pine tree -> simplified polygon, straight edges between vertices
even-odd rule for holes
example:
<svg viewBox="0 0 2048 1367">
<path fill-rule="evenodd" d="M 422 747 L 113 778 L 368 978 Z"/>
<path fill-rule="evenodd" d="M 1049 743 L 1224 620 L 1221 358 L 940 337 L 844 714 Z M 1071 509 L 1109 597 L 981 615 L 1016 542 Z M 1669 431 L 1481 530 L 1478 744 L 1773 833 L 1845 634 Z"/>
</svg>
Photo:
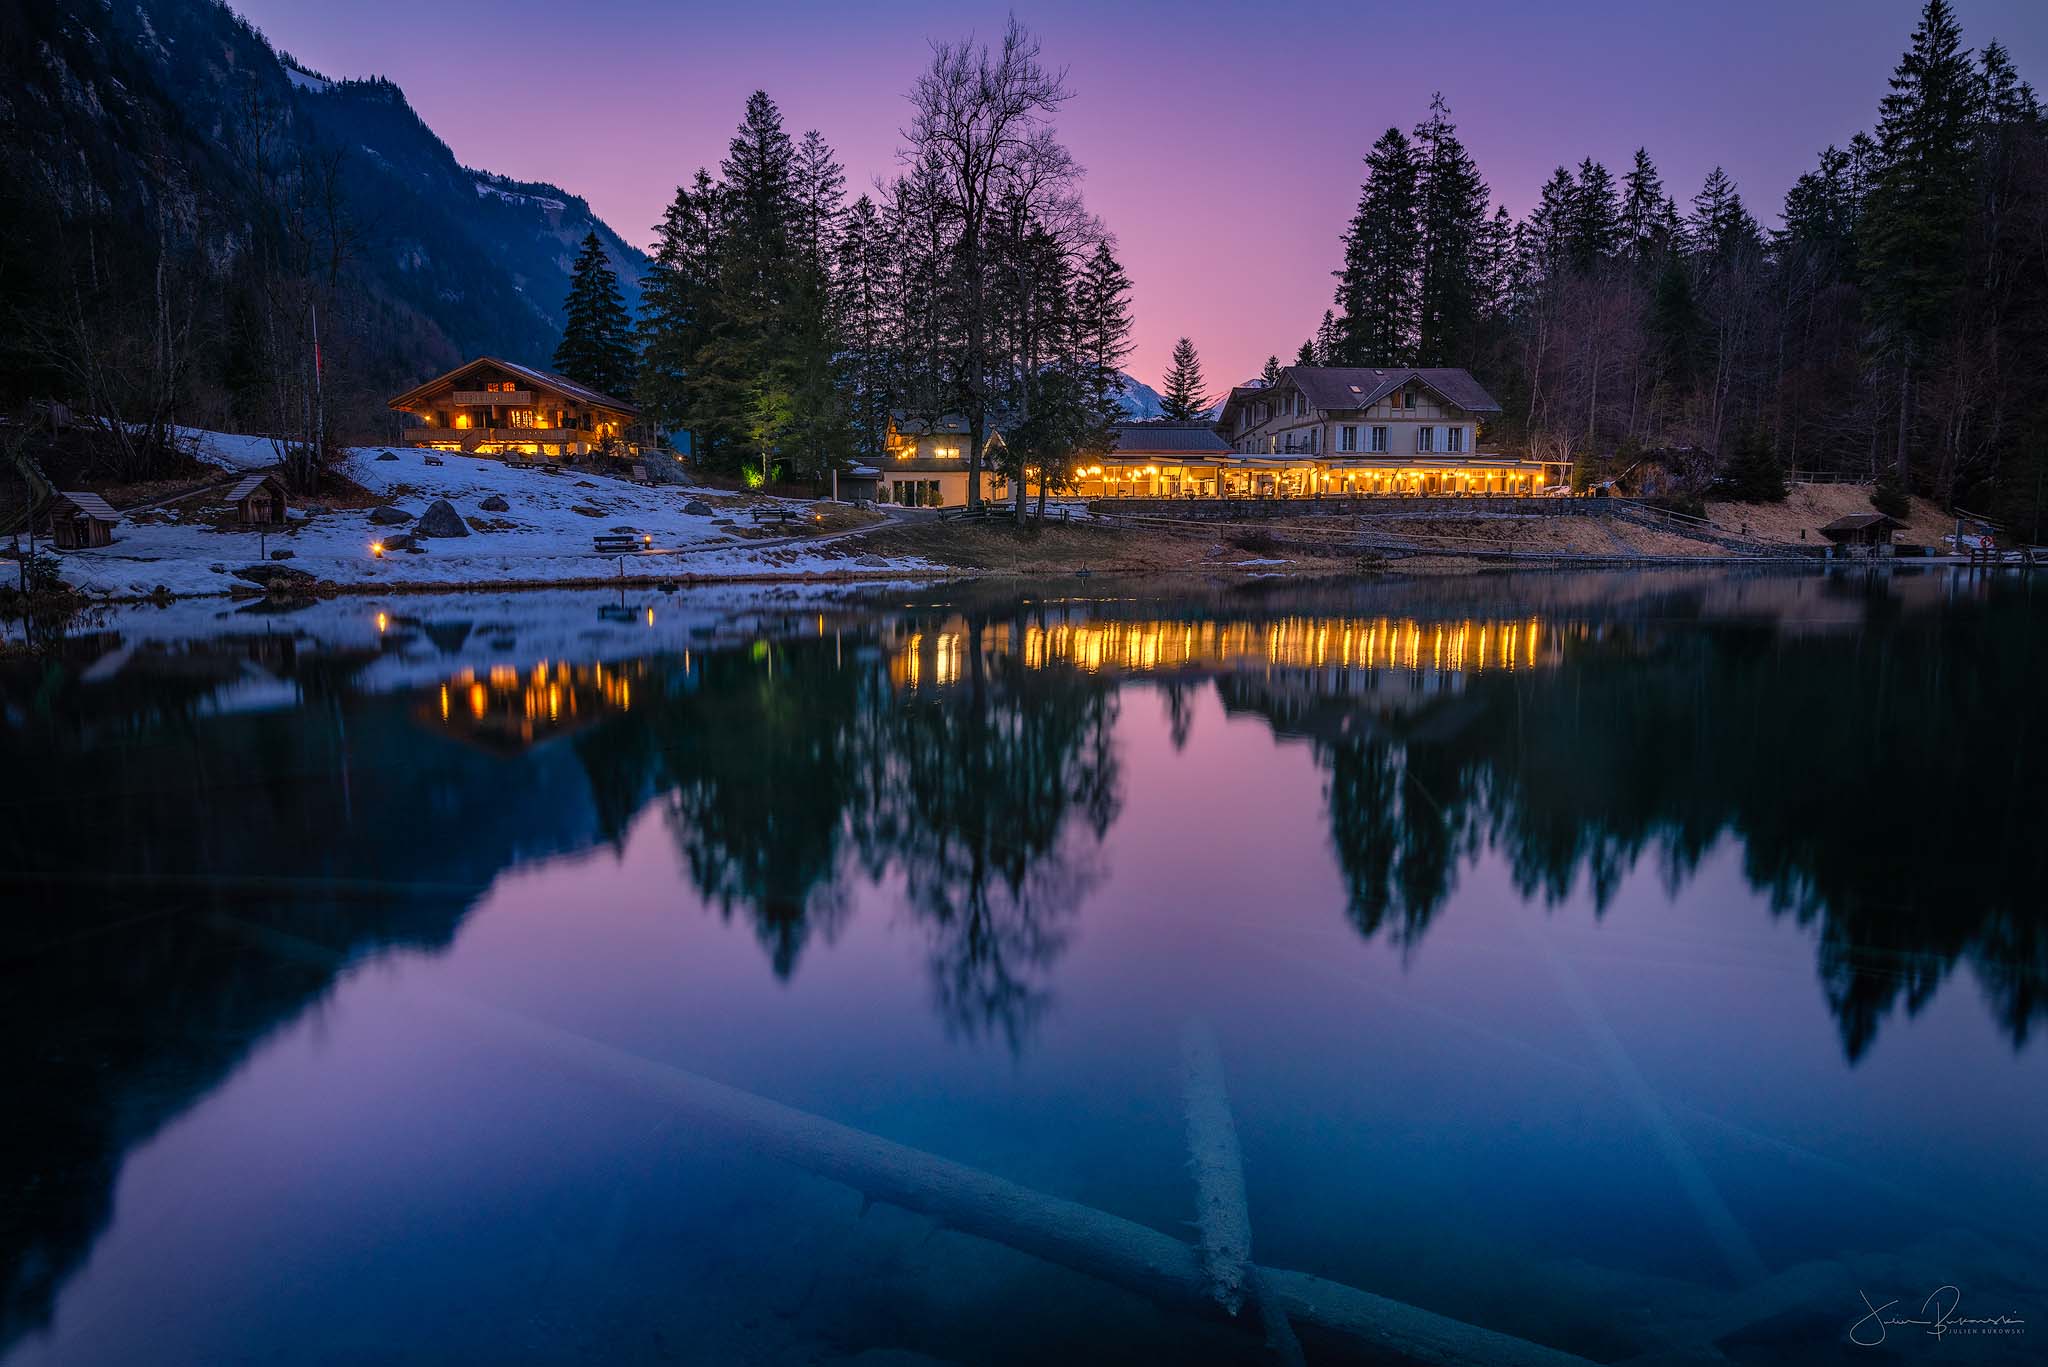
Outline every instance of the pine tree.
<svg viewBox="0 0 2048 1367">
<path fill-rule="evenodd" d="M 1276 355 L 1269 355 L 1262 369 L 1260 379 L 1265 386 L 1270 387 L 1278 383 L 1282 373 L 1282 368 Z"/>
<path fill-rule="evenodd" d="M 1474 363 L 1479 344 L 1480 247 L 1487 230 L 1488 189 L 1456 132 L 1447 103 L 1439 91 L 1432 99 L 1429 116 L 1414 131 L 1420 178 L 1417 215 L 1421 242 L 1416 359 L 1422 365 L 1468 365 Z"/>
<path fill-rule="evenodd" d="M 1162 417 L 1173 422 L 1191 422 L 1203 417 L 1212 402 L 1206 393 L 1197 352 L 1189 337 L 1180 337 L 1172 350 L 1171 366 L 1162 383 Z"/>
<path fill-rule="evenodd" d="M 1725 472 L 1725 482 L 1732 497 L 1737 501 L 1748 503 L 1772 503 L 1784 501 L 1789 492 L 1783 465 L 1769 436 L 1759 422 L 1745 428 L 1737 439 L 1735 450 Z"/>
<path fill-rule="evenodd" d="M 1299 348 L 1294 364 L 1300 367 L 1314 367 L 1317 363 L 1313 338 L 1304 341 Z"/>
<path fill-rule="evenodd" d="M 1690 248 L 1711 269 L 1724 268 L 1740 260 L 1746 254 L 1760 251 L 1762 244 L 1761 230 L 1744 205 L 1734 184 L 1721 167 L 1715 166 L 1693 199 L 1693 209 L 1684 226 Z"/>
<path fill-rule="evenodd" d="M 553 355 L 552 365 L 558 373 L 610 396 L 631 400 L 635 387 L 636 360 L 630 316 L 624 306 L 616 275 L 610 266 L 594 229 L 586 235 L 574 265 L 565 306 L 567 320 L 562 339 Z"/>
<path fill-rule="evenodd" d="M 1632 166 L 1623 179 L 1618 223 L 1620 251 L 1638 273 L 1646 271 L 1658 255 L 1671 244 L 1665 234 L 1664 210 L 1668 203 L 1660 177 L 1645 148 L 1639 147 L 1634 154 Z"/>
<path fill-rule="evenodd" d="M 696 459 L 718 464 L 741 435 L 737 414 L 744 401 L 730 349 L 720 344 L 730 329 L 723 312 L 718 273 L 724 211 L 722 193 L 702 168 L 689 185 L 679 187 L 656 231 L 656 244 L 649 273 L 643 278 L 639 329 L 641 357 L 639 395 L 644 410 L 662 430 L 688 430 Z"/>
<path fill-rule="evenodd" d="M 1414 147 L 1398 128 L 1389 128 L 1374 144 L 1365 159 L 1367 175 L 1344 241 L 1344 262 L 1335 299 L 1341 314 L 1336 359 L 1346 365 L 1399 364 L 1413 356 L 1422 244 L 1417 218 L 1419 169 Z"/>
<path fill-rule="evenodd" d="M 1896 376 L 1894 461 L 1900 483 L 1909 486 L 1914 383 L 1943 328 L 1944 314 L 1962 281 L 1963 246 L 1972 167 L 1968 154 L 1980 89 L 1948 0 L 1928 0 L 1909 47 L 1891 77 L 1889 94 L 1882 100 L 1877 138 L 1880 165 L 1867 208 L 1861 246 L 1880 358 Z"/>
<path fill-rule="evenodd" d="M 894 402 L 891 327 L 897 296 L 894 256 L 883 219 L 873 200 L 863 194 L 846 213 L 836 249 L 835 274 L 845 340 L 849 414 L 859 455 L 871 461 L 880 458 L 887 416 Z"/>
<path fill-rule="evenodd" d="M 1613 178 L 1604 166 L 1587 157 L 1581 163 L 1573 186 L 1569 234 L 1569 265 L 1573 273 L 1582 276 L 1594 273 L 1614 254 L 1621 240 L 1621 222 L 1615 199 Z"/>
<path fill-rule="evenodd" d="M 1340 354 L 1341 342 L 1341 331 L 1335 317 L 1334 311 L 1326 309 L 1316 334 L 1315 345 L 1317 364 L 1327 366 L 1337 364 L 1336 357 Z"/>
<path fill-rule="evenodd" d="M 1123 389 L 1122 367 L 1132 348 L 1131 281 L 1106 240 L 1098 242 L 1075 282 L 1073 305 L 1074 342 L 1079 378 L 1088 399 L 1105 418 L 1120 414 Z"/>
</svg>

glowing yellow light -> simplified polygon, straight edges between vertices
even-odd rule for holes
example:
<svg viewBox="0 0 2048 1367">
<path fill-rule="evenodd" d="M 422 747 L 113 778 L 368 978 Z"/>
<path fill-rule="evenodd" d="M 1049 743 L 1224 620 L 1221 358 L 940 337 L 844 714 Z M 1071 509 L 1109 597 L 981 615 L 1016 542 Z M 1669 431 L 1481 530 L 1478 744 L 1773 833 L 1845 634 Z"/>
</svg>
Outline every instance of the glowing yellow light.
<svg viewBox="0 0 2048 1367">
<path fill-rule="evenodd" d="M 385 554 L 385 545 L 380 541 L 376 541 L 371 543 L 369 548 L 372 555 L 380 558 Z"/>
<path fill-rule="evenodd" d="M 645 611 L 645 623 L 649 628 L 655 625 L 655 610 L 650 606 Z"/>
<path fill-rule="evenodd" d="M 450 703 L 448 686 L 444 683 L 440 686 L 439 695 L 439 706 L 441 719 L 445 722 L 449 717 Z"/>
<path fill-rule="evenodd" d="M 387 614 L 383 612 L 376 613 L 375 622 L 376 628 L 379 633 L 383 633 L 388 629 L 389 621 Z"/>
<path fill-rule="evenodd" d="M 478 720 L 483 717 L 487 708 L 487 693 L 482 683 L 472 683 L 470 690 L 469 697 L 472 713 Z"/>
</svg>

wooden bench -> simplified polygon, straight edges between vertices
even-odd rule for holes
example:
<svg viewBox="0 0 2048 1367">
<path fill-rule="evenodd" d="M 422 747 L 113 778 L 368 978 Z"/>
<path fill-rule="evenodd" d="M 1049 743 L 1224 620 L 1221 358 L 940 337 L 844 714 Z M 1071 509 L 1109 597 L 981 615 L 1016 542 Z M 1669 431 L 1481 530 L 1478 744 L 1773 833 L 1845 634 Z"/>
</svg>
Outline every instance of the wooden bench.
<svg viewBox="0 0 2048 1367">
<path fill-rule="evenodd" d="M 784 526 L 795 526 L 801 524 L 801 520 L 787 508 L 756 508 L 747 510 L 747 514 L 757 526 L 769 524 Z"/>
<path fill-rule="evenodd" d="M 594 552 L 600 554 L 613 554 L 636 553 L 644 549 L 647 544 L 640 535 L 632 533 L 604 533 L 593 535 Z"/>
</svg>

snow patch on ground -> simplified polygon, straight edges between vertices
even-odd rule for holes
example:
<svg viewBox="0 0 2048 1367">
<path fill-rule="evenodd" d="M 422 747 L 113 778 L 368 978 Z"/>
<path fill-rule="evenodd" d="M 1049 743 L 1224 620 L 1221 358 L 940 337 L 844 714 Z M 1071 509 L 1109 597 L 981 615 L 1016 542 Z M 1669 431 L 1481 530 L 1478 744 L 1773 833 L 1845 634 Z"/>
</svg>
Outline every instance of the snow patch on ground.
<svg viewBox="0 0 2048 1367">
<path fill-rule="evenodd" d="M 323 93 L 333 88 L 333 82 L 292 67 L 285 67 L 286 74 L 291 83 L 297 88 L 318 93 Z"/>
<path fill-rule="evenodd" d="M 852 549 L 836 545 L 848 535 L 749 540 L 734 533 L 752 524 L 736 507 L 715 505 L 715 516 L 688 515 L 682 508 L 695 498 L 726 499 L 725 493 L 681 486 L 646 487 L 577 472 L 514 468 L 499 460 L 402 448 L 354 448 L 343 457 L 346 476 L 415 518 L 437 499 L 447 499 L 475 529 L 468 537 L 417 539 L 424 551 L 371 554 L 372 543 L 410 534 L 412 524 L 386 526 L 370 522 L 370 509 L 301 511 L 284 528 L 216 527 L 222 510 L 196 501 L 174 511 L 144 512 L 122 519 L 109 546 L 59 554 L 64 580 L 87 593 L 117 597 L 149 595 L 161 587 L 176 595 L 222 595 L 243 584 L 232 571 L 267 561 L 268 551 L 289 550 L 288 567 L 352 588 L 372 590 L 381 585 L 477 585 L 590 581 L 625 574 L 635 576 L 786 578 L 838 573 L 931 573 L 938 568 L 916 557 L 861 564 Z M 193 432 L 202 460 L 242 471 L 272 465 L 276 455 L 266 438 Z M 622 557 L 594 553 L 593 537 L 619 527 L 648 538 L 646 550 Z M 808 518 L 809 502 L 760 499 L 755 502 Z M 480 505 L 495 494 L 509 505 L 504 512 L 485 511 Z"/>
</svg>

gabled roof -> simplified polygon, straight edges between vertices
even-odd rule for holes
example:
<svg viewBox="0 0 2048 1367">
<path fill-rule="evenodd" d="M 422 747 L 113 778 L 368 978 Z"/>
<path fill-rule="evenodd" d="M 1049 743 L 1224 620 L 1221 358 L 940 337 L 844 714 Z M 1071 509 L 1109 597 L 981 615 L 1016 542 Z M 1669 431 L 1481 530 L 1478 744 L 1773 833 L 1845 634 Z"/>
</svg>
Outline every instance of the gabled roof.
<svg viewBox="0 0 2048 1367">
<path fill-rule="evenodd" d="M 266 483 L 275 484 L 281 492 L 285 489 L 282 481 L 274 472 L 260 472 L 246 476 L 235 484 L 227 493 L 227 502 L 236 503 L 248 497 Z"/>
<path fill-rule="evenodd" d="M 1843 533 L 1867 529 L 1885 523 L 1893 530 L 1905 525 L 1887 515 L 1875 511 L 1864 513 L 1852 513 L 1837 518 L 1823 525 L 1818 529 L 1824 534 L 1832 532 Z"/>
<path fill-rule="evenodd" d="M 949 413 L 937 415 L 915 414 L 905 410 L 892 410 L 890 417 L 900 435 L 910 437 L 941 435 L 964 435 L 970 430 L 967 418 L 959 414 Z"/>
<path fill-rule="evenodd" d="M 1455 406 L 1473 413 L 1502 412 L 1500 405 L 1467 370 L 1455 368 L 1373 367 L 1291 367 L 1283 370 L 1283 383 L 1290 377 L 1315 407 L 1328 412 L 1367 408 L 1411 382 L 1418 382 Z"/>
<path fill-rule="evenodd" d="M 1205 456 L 1227 454 L 1231 449 L 1210 423 L 1161 423 L 1120 423 L 1115 429 L 1116 441 L 1114 449 L 1117 454 L 1158 453 Z"/>
<path fill-rule="evenodd" d="M 420 400 L 445 383 L 452 387 L 457 379 L 473 370 L 487 365 L 526 379 L 536 387 L 552 391 L 579 402 L 616 410 L 635 417 L 640 411 L 634 403 L 609 396 L 559 374 L 489 356 L 481 356 L 467 362 L 388 401 L 387 407 L 400 410 Z"/>
<path fill-rule="evenodd" d="M 85 491 L 58 491 L 58 497 L 68 501 L 88 517 L 109 522 L 118 522 L 121 515 L 98 494 Z"/>
</svg>

